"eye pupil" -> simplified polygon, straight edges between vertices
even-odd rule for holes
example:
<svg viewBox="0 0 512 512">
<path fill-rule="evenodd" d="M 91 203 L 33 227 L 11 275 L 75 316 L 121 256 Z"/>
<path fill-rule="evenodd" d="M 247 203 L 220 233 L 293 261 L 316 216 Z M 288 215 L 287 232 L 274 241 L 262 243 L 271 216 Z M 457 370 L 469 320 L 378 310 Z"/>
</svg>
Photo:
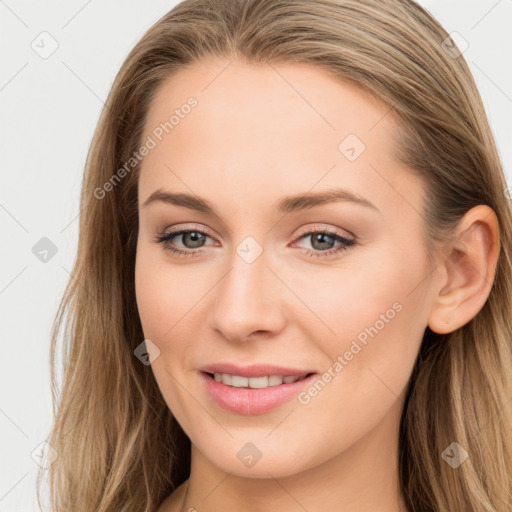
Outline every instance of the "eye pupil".
<svg viewBox="0 0 512 512">
<path fill-rule="evenodd" d="M 334 243 L 334 238 L 324 233 L 318 233 L 312 235 L 312 247 L 313 247 L 317 250 L 323 250 L 332 248 L 332 244 Z M 320 246 L 317 245 L 316 242 L 320 242 Z M 329 239 L 327 242 L 325 241 L 326 238 Z M 325 245 L 327 243 L 327 248 Z"/>
<path fill-rule="evenodd" d="M 187 247 L 192 249 L 197 247 L 201 247 L 201 242 L 203 242 L 205 237 L 205 235 L 201 233 L 192 231 L 188 232 L 182 234 L 182 240 Z M 192 247 L 188 247 L 187 243 L 185 243 L 186 238 L 187 239 L 192 242 Z"/>
</svg>

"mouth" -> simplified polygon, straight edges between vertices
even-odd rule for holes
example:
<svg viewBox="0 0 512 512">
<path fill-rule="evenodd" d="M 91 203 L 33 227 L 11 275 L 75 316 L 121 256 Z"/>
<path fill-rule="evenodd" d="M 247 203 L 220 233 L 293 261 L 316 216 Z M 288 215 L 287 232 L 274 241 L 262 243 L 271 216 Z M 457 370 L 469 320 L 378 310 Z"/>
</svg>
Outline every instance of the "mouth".
<svg viewBox="0 0 512 512">
<path fill-rule="evenodd" d="M 306 388 L 311 385 L 318 374 L 313 372 L 301 375 L 273 375 L 253 377 L 246 377 L 221 373 L 200 371 L 200 375 L 204 383 L 207 393 L 216 405 L 227 411 L 241 415 L 256 415 L 266 413 L 290 401 Z"/>
<path fill-rule="evenodd" d="M 312 372 L 301 375 L 271 375 L 256 377 L 248 377 L 224 373 L 202 372 L 209 378 L 230 387 L 252 389 L 263 389 L 276 386 L 280 386 L 284 384 L 290 384 L 307 378 L 315 374 Z"/>
</svg>

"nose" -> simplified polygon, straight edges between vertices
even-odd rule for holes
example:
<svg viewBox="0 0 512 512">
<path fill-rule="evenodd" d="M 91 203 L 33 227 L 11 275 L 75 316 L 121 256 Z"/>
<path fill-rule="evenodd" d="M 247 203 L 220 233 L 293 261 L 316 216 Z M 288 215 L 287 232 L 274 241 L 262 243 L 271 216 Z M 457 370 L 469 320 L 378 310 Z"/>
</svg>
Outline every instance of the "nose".
<svg viewBox="0 0 512 512">
<path fill-rule="evenodd" d="M 209 318 L 209 325 L 224 338 L 232 342 L 240 342 L 245 341 L 250 337 L 271 337 L 283 330 L 286 323 L 285 313 L 281 299 L 283 293 L 282 284 L 273 272 L 268 267 L 264 252 L 255 261 L 248 263 L 236 253 L 231 261 L 231 266 L 228 271 L 212 291 L 215 295 Z"/>
</svg>

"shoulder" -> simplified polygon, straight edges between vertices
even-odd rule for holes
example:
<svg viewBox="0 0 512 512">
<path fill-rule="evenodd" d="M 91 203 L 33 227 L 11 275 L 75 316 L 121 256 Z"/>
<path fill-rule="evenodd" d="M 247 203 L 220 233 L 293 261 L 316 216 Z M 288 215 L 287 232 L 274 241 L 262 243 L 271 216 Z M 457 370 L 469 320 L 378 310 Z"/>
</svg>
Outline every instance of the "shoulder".
<svg viewBox="0 0 512 512">
<path fill-rule="evenodd" d="M 187 481 L 185 481 L 168 496 L 160 505 L 156 512 L 179 512 L 179 510 L 183 500 L 187 485 Z"/>
</svg>

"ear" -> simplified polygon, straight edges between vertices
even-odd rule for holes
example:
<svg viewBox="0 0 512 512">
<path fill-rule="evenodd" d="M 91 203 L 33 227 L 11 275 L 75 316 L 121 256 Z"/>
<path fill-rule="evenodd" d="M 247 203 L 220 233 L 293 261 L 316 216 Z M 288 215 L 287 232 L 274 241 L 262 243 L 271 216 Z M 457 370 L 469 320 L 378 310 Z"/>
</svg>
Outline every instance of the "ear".
<svg viewBox="0 0 512 512">
<path fill-rule="evenodd" d="M 495 213 L 488 205 L 478 205 L 467 212 L 458 224 L 453 241 L 448 248 L 447 255 L 438 263 L 441 268 L 439 283 L 436 287 L 433 303 L 429 318 L 428 325 L 431 330 L 440 334 L 445 334 L 453 331 L 466 324 L 477 315 L 484 305 L 492 288 L 500 249 L 499 228 L 498 221 Z"/>
</svg>

